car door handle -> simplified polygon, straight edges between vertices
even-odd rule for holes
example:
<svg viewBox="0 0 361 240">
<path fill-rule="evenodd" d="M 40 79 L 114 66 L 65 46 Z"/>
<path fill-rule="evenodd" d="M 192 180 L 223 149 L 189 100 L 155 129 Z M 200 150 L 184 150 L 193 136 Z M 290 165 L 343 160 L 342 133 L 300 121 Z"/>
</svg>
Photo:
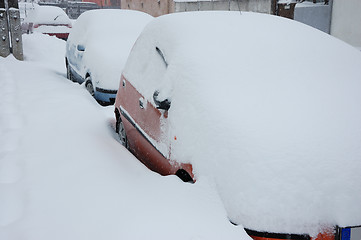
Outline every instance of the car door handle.
<svg viewBox="0 0 361 240">
<path fill-rule="evenodd" d="M 139 100 L 139 107 L 142 109 L 144 109 L 144 100 L 145 99 L 141 98 Z"/>
</svg>

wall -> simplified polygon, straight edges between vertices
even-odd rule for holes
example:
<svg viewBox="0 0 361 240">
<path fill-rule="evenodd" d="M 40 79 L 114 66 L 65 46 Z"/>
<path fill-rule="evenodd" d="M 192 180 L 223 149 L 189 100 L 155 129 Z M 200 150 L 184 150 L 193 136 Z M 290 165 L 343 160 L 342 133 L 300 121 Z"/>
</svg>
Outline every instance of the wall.
<svg viewBox="0 0 361 240">
<path fill-rule="evenodd" d="M 169 11 L 170 5 L 172 1 L 170 0 L 121 0 L 121 8 L 124 9 L 129 9 L 141 11 L 145 12 L 155 17 L 169 13 Z"/>
<path fill-rule="evenodd" d="M 176 12 L 198 11 L 217 10 L 246 11 L 266 13 L 270 14 L 274 14 L 275 8 L 275 4 L 276 0 L 218 0 L 200 1 L 188 0 L 190 1 L 182 0 L 139 0 L 121 0 L 121 9 L 131 9 L 140 11 L 148 13 L 155 17 L 165 14 Z"/>
<path fill-rule="evenodd" d="M 334 0 L 333 7 L 332 19 L 331 28 L 331 35 L 341 39 L 356 47 L 361 48 L 361 0 Z"/>
<path fill-rule="evenodd" d="M 297 4 L 295 9 L 294 16 L 294 20 L 304 23 L 320 30 L 327 33 L 330 33 L 330 27 L 332 11 L 332 4 L 330 1 L 329 5 L 326 5 L 322 3 L 312 4 L 314 3 L 301 3 Z M 346 0 L 341 0 L 344 1 Z"/>
<path fill-rule="evenodd" d="M 210 0 L 206 1 L 202 0 L 200 1 L 188 0 L 190 1 L 182 0 L 139 0 L 121 0 L 121 9 L 130 9 L 142 11 L 156 17 L 162 15 L 174 12 L 196 11 L 217 10 L 226 10 L 239 11 L 239 9 L 242 11 L 248 11 L 259 12 L 263 13 L 274 14 L 276 0 Z"/>
<path fill-rule="evenodd" d="M 197 1 L 188 1 L 190 2 L 178 1 L 176 0 L 174 3 L 174 12 L 195 11 L 218 10 L 245 11 L 249 11 L 265 13 L 273 14 L 274 12 L 273 7 L 273 3 L 272 5 L 273 0 L 231 0 Z"/>
</svg>

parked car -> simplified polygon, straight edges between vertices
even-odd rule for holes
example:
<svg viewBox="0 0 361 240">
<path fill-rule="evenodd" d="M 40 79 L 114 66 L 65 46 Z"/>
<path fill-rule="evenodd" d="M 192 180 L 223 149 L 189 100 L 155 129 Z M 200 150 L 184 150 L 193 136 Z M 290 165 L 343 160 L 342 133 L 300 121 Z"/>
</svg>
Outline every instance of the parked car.
<svg viewBox="0 0 361 240">
<path fill-rule="evenodd" d="M 66 40 L 72 27 L 71 21 L 64 11 L 60 8 L 55 6 L 42 6 L 36 5 L 31 14 L 27 16 L 24 20 L 24 24 L 29 26 L 28 33 L 38 32 L 52 36 L 56 36 L 56 37 L 61 39 Z"/>
<path fill-rule="evenodd" d="M 240 12 L 190 12 L 165 15 L 157 18 L 147 25 L 133 47 L 123 71 L 115 105 L 116 131 L 122 144 L 150 169 L 164 175 L 177 174 L 185 181 L 203 181 L 207 179 L 217 189 L 231 223 L 243 225 L 254 239 L 346 239 L 341 233 L 353 232 L 355 239 L 360 239 L 361 210 L 361 150 L 360 146 L 361 132 L 361 54 L 351 46 L 306 25 L 280 17 L 263 14 Z"/>
<path fill-rule="evenodd" d="M 67 41 L 65 62 L 67 70 L 67 78 L 75 82 L 81 83 L 85 82 L 86 89 L 94 96 L 96 100 L 102 104 L 113 104 L 115 99 L 116 93 L 119 86 L 121 72 L 131 48 L 140 33 L 144 27 L 153 17 L 143 12 L 128 10 L 102 9 L 100 10 L 91 10 L 83 13 L 76 21 Z"/>
</svg>

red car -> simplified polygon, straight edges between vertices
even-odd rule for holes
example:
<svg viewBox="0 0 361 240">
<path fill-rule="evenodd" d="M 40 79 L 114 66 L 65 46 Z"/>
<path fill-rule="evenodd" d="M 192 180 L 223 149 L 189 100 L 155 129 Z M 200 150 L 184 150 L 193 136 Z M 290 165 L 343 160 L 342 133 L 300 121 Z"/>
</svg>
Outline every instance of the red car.
<svg viewBox="0 0 361 240">
<path fill-rule="evenodd" d="M 171 14 L 155 18 L 146 26 L 134 45 L 123 71 L 115 103 L 116 130 L 122 144 L 150 169 L 164 175 L 175 174 L 185 181 L 200 181 L 203 177 L 213 181 L 227 212 L 227 216 L 232 223 L 243 226 L 254 240 L 304 239 L 311 240 L 361 240 L 361 218 L 361 164 L 360 160 L 361 118 L 360 102 L 361 90 L 361 55 L 356 49 L 308 26 L 283 18 L 264 14 L 214 11 L 210 12 L 192 12 Z M 322 63 L 326 68 L 311 64 L 313 62 Z M 306 39 L 314 44 L 304 44 Z"/>
<path fill-rule="evenodd" d="M 67 40 L 70 31 L 72 27 L 71 21 L 65 12 L 61 8 L 54 6 L 36 6 L 33 11 L 32 15 L 26 18 L 25 18 L 24 22 L 31 26 L 29 32 L 37 32 L 45 34 L 52 36 L 55 36 L 60 39 Z"/>
</svg>

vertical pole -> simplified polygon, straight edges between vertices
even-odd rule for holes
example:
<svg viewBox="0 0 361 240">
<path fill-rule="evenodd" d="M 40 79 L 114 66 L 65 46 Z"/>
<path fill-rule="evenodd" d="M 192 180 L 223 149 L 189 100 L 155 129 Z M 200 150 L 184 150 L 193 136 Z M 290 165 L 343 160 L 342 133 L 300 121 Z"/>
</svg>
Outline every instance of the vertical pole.
<svg viewBox="0 0 361 240">
<path fill-rule="evenodd" d="M 271 13 L 269 14 L 278 15 L 277 12 L 277 0 L 272 0 L 271 3 Z"/>
<path fill-rule="evenodd" d="M 20 13 L 18 5 L 18 0 L 9 0 L 9 7 L 8 11 L 9 15 L 9 20 L 10 32 L 11 40 L 12 52 L 15 58 L 19 60 L 23 60 L 23 55 L 22 36 L 20 18 Z"/>
<path fill-rule="evenodd" d="M 332 34 L 332 24 L 333 8 L 333 0 L 332 0 L 328 3 L 330 10 L 330 16 L 329 25 L 329 29 L 328 33 L 331 34 Z"/>
<path fill-rule="evenodd" d="M 10 55 L 10 47 L 8 23 L 7 13 L 6 10 L 5 2 L 4 0 L 0 0 L 0 56 L 3 57 L 8 57 L 6 56 Z"/>
</svg>

